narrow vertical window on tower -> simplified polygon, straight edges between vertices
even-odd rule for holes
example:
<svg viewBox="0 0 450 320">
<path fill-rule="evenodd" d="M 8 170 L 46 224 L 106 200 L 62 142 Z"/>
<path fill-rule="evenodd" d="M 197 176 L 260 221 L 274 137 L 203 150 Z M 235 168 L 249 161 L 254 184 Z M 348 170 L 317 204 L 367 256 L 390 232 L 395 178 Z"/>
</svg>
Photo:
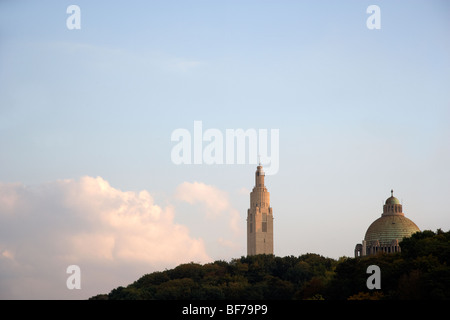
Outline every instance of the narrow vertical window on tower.
<svg viewBox="0 0 450 320">
<path fill-rule="evenodd" d="M 263 213 L 262 218 L 262 232 L 267 232 L 267 214 L 265 213 Z"/>
</svg>

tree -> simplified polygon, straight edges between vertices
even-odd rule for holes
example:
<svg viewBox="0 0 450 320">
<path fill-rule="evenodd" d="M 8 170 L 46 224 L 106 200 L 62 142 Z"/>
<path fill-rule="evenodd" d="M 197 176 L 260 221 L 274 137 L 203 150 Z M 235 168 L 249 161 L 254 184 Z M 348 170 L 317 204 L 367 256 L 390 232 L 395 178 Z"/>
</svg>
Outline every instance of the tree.
<svg viewBox="0 0 450 320">
<path fill-rule="evenodd" d="M 450 231 L 444 232 L 439 229 L 436 233 L 428 230 L 414 234 L 401 242 L 402 253 L 386 253 L 356 258 L 341 257 L 338 261 L 311 253 L 298 256 L 277 257 L 273 255 L 259 255 L 243 257 L 226 262 L 221 260 L 203 265 L 195 263 L 182 264 L 170 270 L 154 272 L 143 276 L 128 286 L 115 288 L 107 295 L 96 295 L 92 299 L 229 299 L 241 300 L 246 299 L 334 299 L 450 299 Z M 371 265 L 379 266 L 381 274 L 381 291 L 368 290 L 366 283 L 368 277 L 367 268 Z"/>
</svg>

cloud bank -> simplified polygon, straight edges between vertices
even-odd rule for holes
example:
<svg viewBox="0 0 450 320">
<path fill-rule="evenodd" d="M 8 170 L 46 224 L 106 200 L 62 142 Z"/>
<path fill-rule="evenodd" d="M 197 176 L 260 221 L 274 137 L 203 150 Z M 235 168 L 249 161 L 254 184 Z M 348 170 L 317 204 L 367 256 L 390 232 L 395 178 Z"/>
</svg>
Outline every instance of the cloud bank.
<svg viewBox="0 0 450 320">
<path fill-rule="evenodd" d="M 30 187 L 19 183 L 11 184 L 0 183 L 0 299 L 71 299 L 86 298 L 99 293 L 105 293 L 120 285 L 127 285 L 146 273 L 192 261 L 204 263 L 211 260 L 207 253 L 202 239 L 192 237 L 187 227 L 174 222 L 174 207 L 170 205 L 163 208 L 155 204 L 153 198 L 147 191 L 135 192 L 125 192 L 112 187 L 102 178 L 84 177 L 79 180 L 62 180 Z M 69 290 L 66 286 L 67 277 L 66 268 L 73 263 L 81 268 L 81 290 Z"/>
<path fill-rule="evenodd" d="M 212 219 L 222 216 L 227 217 L 229 227 L 234 234 L 237 235 L 241 234 L 243 230 L 240 219 L 240 214 L 231 204 L 227 193 L 213 186 L 198 182 L 184 182 L 178 186 L 175 193 L 175 198 L 193 205 L 197 204 L 201 205 L 207 218 Z"/>
</svg>

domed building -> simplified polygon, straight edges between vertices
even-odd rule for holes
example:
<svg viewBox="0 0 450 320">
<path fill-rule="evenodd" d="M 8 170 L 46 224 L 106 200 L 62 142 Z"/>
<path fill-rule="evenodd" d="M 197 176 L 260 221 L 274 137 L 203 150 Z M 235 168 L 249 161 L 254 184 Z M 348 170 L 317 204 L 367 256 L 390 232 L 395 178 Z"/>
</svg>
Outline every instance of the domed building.
<svg viewBox="0 0 450 320">
<path fill-rule="evenodd" d="M 402 206 L 397 198 L 393 196 L 393 190 L 391 190 L 391 196 L 386 201 L 383 207 L 383 212 L 380 218 L 379 218 L 372 223 L 367 230 L 362 244 L 357 244 L 355 248 L 355 257 L 370 255 L 380 252 L 385 252 L 389 253 L 401 251 L 399 244 L 404 237 L 410 237 L 413 233 L 421 231 L 416 224 L 405 216 L 402 210 Z"/>
</svg>

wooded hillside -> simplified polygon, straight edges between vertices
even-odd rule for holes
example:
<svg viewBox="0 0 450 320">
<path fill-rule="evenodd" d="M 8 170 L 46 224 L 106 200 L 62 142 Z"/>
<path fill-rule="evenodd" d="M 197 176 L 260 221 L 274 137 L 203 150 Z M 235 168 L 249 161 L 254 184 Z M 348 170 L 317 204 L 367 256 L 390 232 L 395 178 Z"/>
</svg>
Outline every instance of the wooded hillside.
<svg viewBox="0 0 450 320">
<path fill-rule="evenodd" d="M 229 261 L 218 261 L 202 265 L 194 263 L 182 264 L 173 269 L 147 274 L 128 286 L 115 288 L 108 294 L 100 294 L 90 299 L 180 299 L 187 300 L 234 299 L 238 300 L 253 299 L 330 299 L 334 300 L 351 299 L 450 299 L 450 231 L 444 232 L 439 229 L 436 233 L 431 231 L 419 232 L 401 242 L 402 253 L 376 255 L 359 258 L 341 258 L 337 260 L 310 253 L 296 257 L 292 256 L 280 257 L 269 255 L 260 255 L 243 257 Z M 378 265 L 381 271 L 381 290 L 369 290 L 366 285 L 367 278 L 371 275 L 366 273 L 368 265 Z"/>
</svg>

